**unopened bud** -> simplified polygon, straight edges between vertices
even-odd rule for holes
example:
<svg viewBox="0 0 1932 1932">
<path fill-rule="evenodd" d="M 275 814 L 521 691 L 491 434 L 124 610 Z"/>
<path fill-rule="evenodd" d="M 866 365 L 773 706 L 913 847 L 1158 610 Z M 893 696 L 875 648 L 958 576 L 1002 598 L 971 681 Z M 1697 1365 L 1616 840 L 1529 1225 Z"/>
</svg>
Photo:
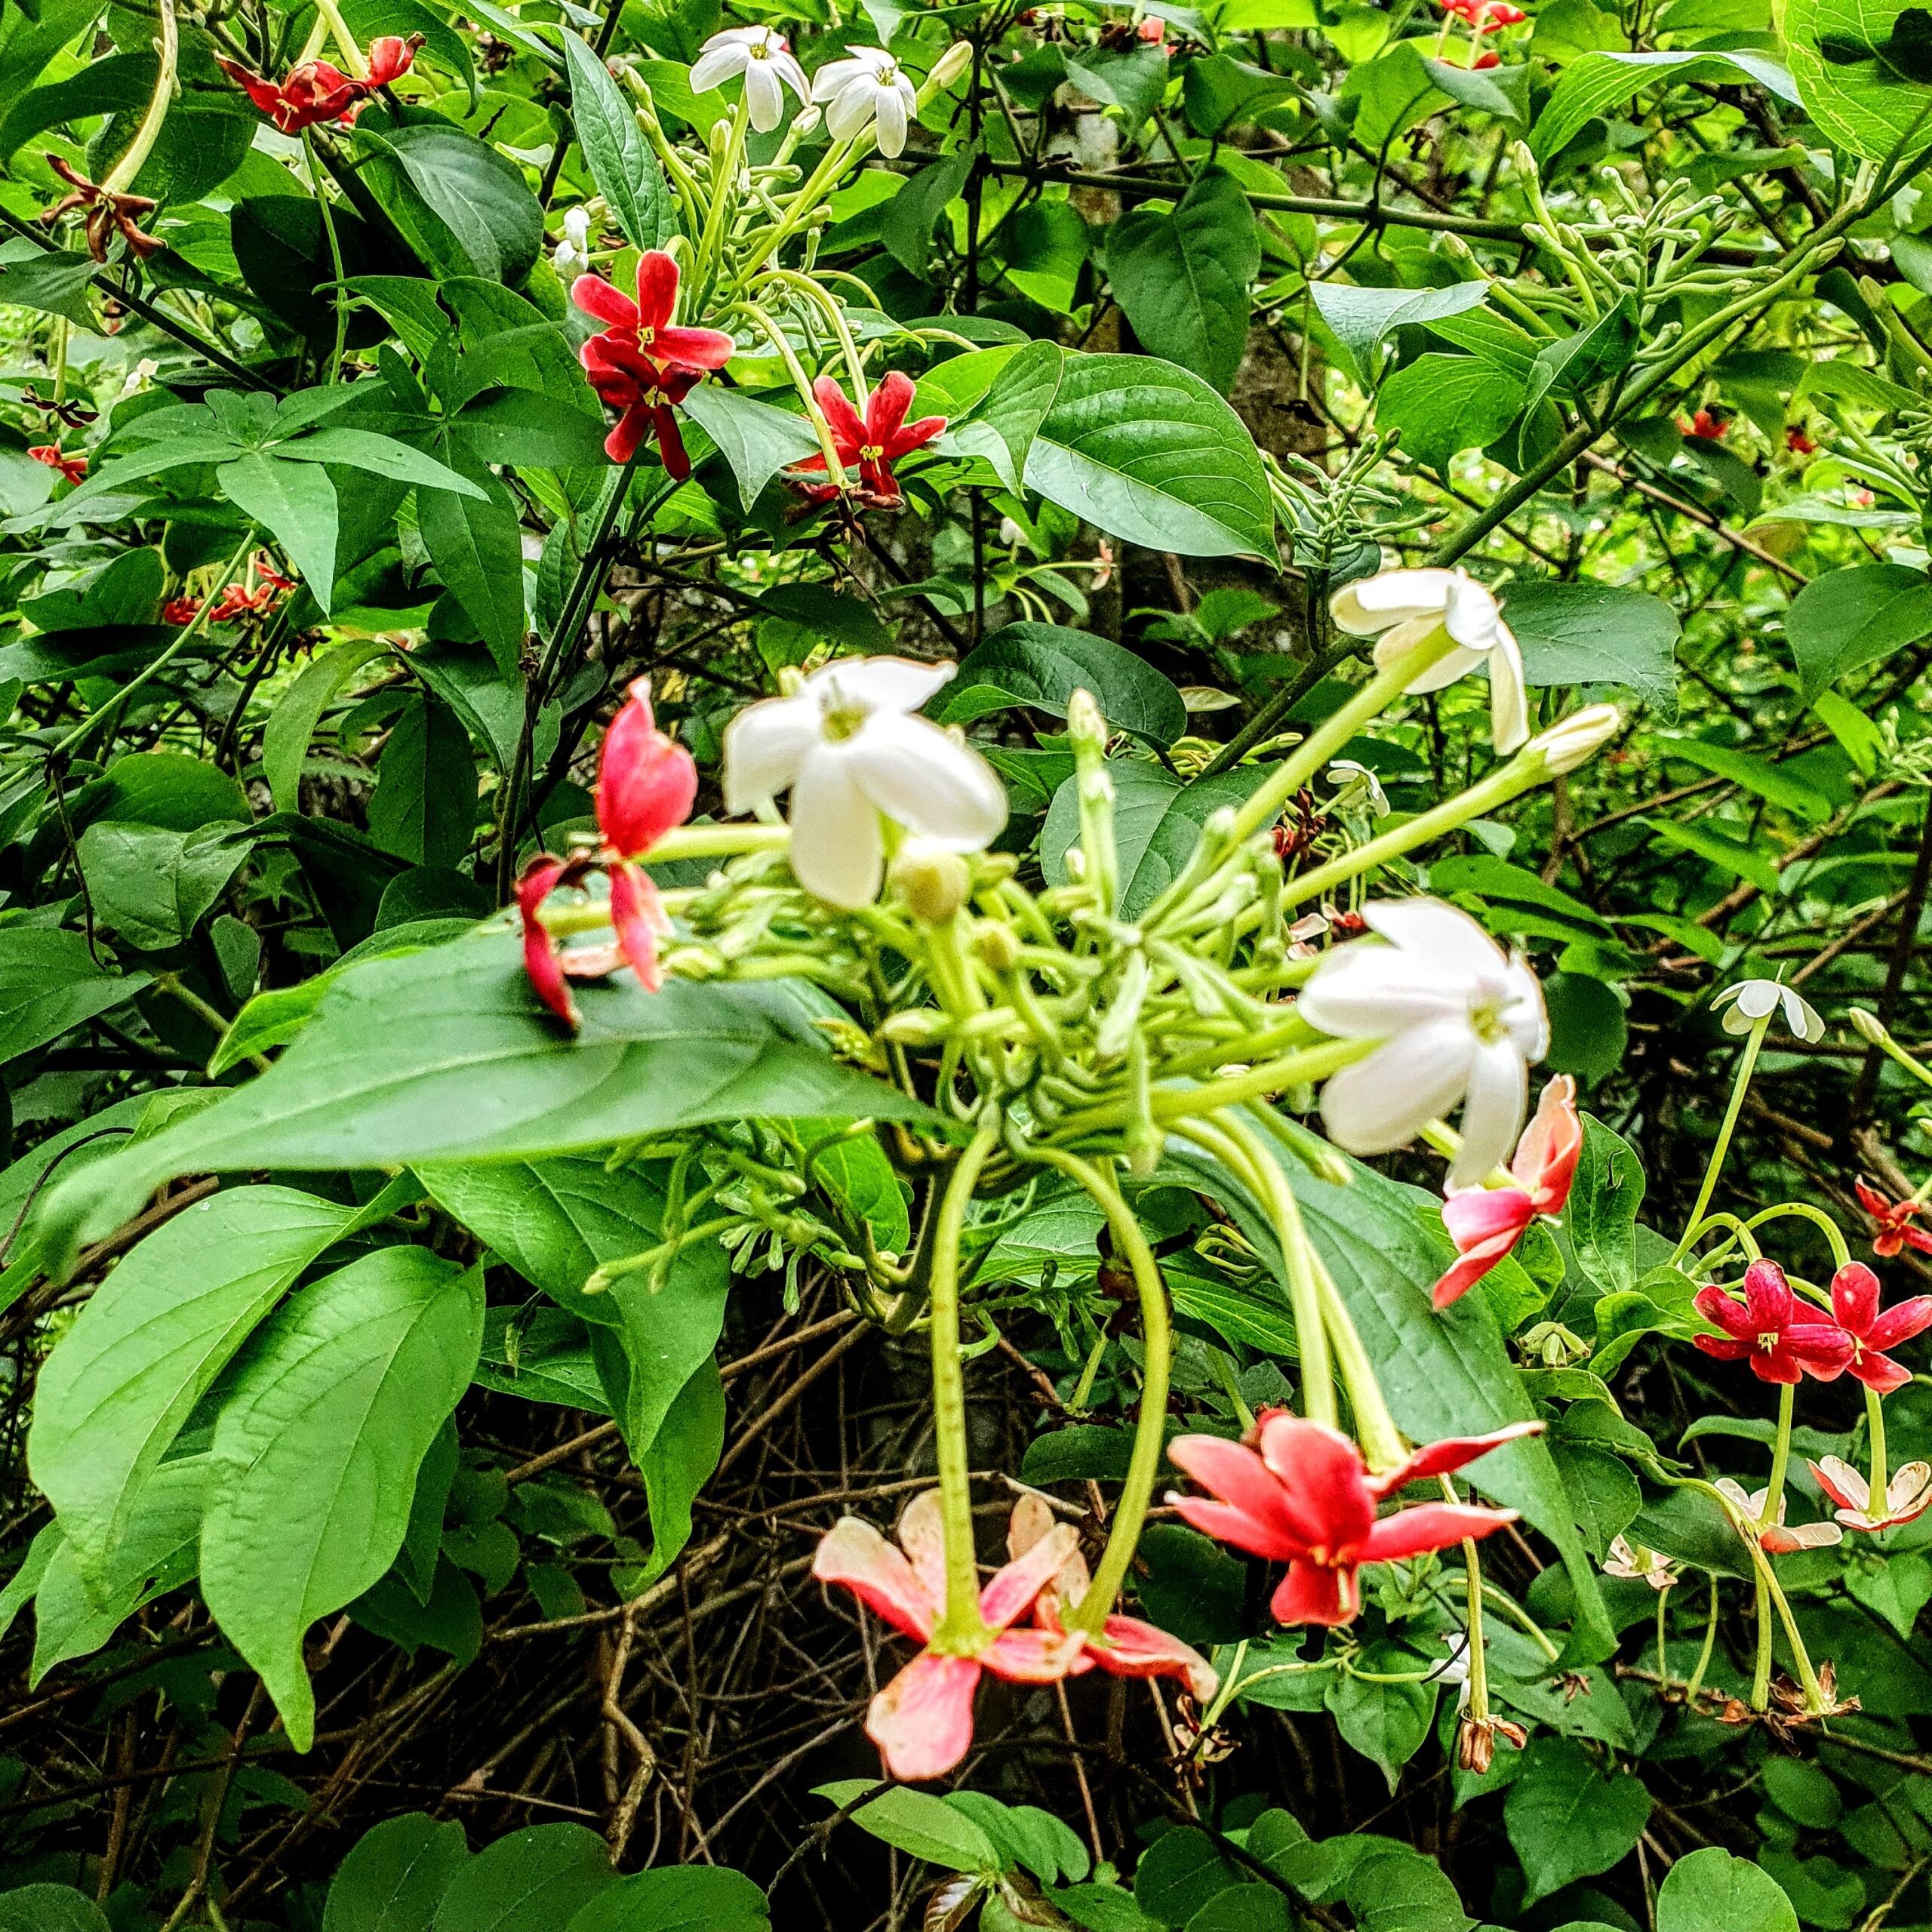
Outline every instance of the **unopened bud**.
<svg viewBox="0 0 1932 1932">
<path fill-rule="evenodd" d="M 1012 971 L 1019 964 L 1022 943 L 1010 926 L 990 923 L 982 928 L 975 940 L 975 949 L 980 959 L 994 972 L 1003 973 Z"/>
<path fill-rule="evenodd" d="M 1524 749 L 1524 755 L 1541 758 L 1546 776 L 1559 776 L 1578 768 L 1622 728 L 1623 715 L 1618 707 L 1611 703 L 1589 706 L 1570 715 L 1533 740 Z"/>
<path fill-rule="evenodd" d="M 1466 263 L 1475 260 L 1474 254 L 1469 244 L 1460 235 L 1452 233 L 1445 233 L 1439 238 L 1441 251 L 1452 260 L 1460 263 Z"/>
<path fill-rule="evenodd" d="M 1538 166 L 1534 153 L 1527 143 L 1518 139 L 1510 144 L 1509 153 L 1512 165 L 1518 175 L 1533 180 L 1540 179 Z"/>
<path fill-rule="evenodd" d="M 904 1045 L 919 1047 L 937 1044 L 949 1031 L 949 1023 L 945 1015 L 932 1008 L 899 1011 L 888 1017 L 878 1029 L 881 1038 Z"/>
<path fill-rule="evenodd" d="M 916 919 L 928 925 L 943 925 L 952 919 L 964 902 L 971 881 L 965 859 L 931 841 L 916 838 L 907 841 L 894 857 L 889 872 L 890 882 Z"/>
<path fill-rule="evenodd" d="M 967 71 L 971 63 L 974 52 L 971 42 L 960 40 L 949 46 L 931 71 L 921 94 L 927 100 L 950 88 Z"/>
<path fill-rule="evenodd" d="M 1075 689 L 1069 699 L 1066 718 L 1069 737 L 1078 743 L 1083 740 L 1090 745 L 1097 745 L 1103 752 L 1109 734 L 1106 721 L 1094 695 L 1083 688 Z"/>
<path fill-rule="evenodd" d="M 823 109 L 817 103 L 811 103 L 802 109 L 794 116 L 789 131 L 795 141 L 804 140 L 815 132 L 823 116 Z"/>
<path fill-rule="evenodd" d="M 1890 1041 L 1889 1032 L 1874 1014 L 1866 1009 L 1855 1008 L 1850 1010 L 1848 1018 L 1854 1030 L 1872 1044 L 1882 1047 Z"/>
</svg>

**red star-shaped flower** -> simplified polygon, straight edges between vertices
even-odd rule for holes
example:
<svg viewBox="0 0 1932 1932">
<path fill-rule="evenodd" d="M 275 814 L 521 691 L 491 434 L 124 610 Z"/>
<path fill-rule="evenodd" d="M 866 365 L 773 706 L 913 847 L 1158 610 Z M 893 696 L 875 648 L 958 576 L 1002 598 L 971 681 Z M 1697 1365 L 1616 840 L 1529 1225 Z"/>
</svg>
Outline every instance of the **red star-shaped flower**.
<svg viewBox="0 0 1932 1932">
<path fill-rule="evenodd" d="M 367 59 L 368 78 L 358 80 L 325 60 L 302 62 L 279 84 L 267 80 L 236 62 L 223 59 L 218 63 L 245 91 L 254 106 L 286 134 L 325 122 L 349 125 L 374 92 L 409 70 L 423 35 L 380 36 L 371 42 Z"/>
<path fill-rule="evenodd" d="M 1915 1297 L 1881 1312 L 1879 1281 L 1873 1271 L 1863 1263 L 1850 1262 L 1835 1272 L 1831 1287 L 1833 1313 L 1852 1348 L 1846 1371 L 1882 1396 L 1909 1382 L 1912 1373 L 1885 1352 L 1932 1327 L 1932 1297 Z"/>
<path fill-rule="evenodd" d="M 897 460 L 934 440 L 946 428 L 946 418 L 930 416 L 909 423 L 906 421 L 915 392 L 915 383 L 903 371 L 889 372 L 868 395 L 862 417 L 833 377 L 821 376 L 814 384 L 814 394 L 830 429 L 840 463 L 860 477 L 854 498 L 869 508 L 895 509 L 904 500 L 893 469 Z M 838 493 L 829 484 L 799 483 L 797 486 L 815 501 L 827 501 Z M 801 475 L 826 469 L 823 456 L 814 456 L 796 466 Z"/>
<path fill-rule="evenodd" d="M 1907 1245 L 1921 1252 L 1932 1254 L 1932 1232 L 1912 1225 L 1914 1217 L 1926 1211 L 1926 1204 L 1909 1198 L 1894 1202 L 1861 1178 L 1854 1183 L 1859 1203 L 1875 1223 L 1872 1251 L 1879 1258 L 1890 1258 Z"/>
<path fill-rule="evenodd" d="M 1846 1368 L 1854 1354 L 1854 1340 L 1834 1321 L 1799 1320 L 1800 1309 L 1781 1269 L 1774 1262 L 1759 1260 L 1746 1269 L 1742 1303 L 1722 1287 L 1711 1284 L 1700 1290 L 1694 1300 L 1698 1312 L 1724 1332 L 1721 1336 L 1697 1336 L 1695 1346 L 1718 1360 L 1749 1360 L 1755 1375 L 1769 1383 L 1795 1385 L 1807 1373 L 1821 1380 L 1832 1380 Z"/>
</svg>

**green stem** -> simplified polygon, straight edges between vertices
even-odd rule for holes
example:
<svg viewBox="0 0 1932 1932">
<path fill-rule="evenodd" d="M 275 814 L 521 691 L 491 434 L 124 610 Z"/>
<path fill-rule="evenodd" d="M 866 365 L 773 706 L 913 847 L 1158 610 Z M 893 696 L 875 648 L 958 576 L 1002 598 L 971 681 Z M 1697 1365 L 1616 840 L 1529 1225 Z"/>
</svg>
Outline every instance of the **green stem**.
<svg viewBox="0 0 1932 1932">
<path fill-rule="evenodd" d="M 1795 1406 L 1795 1385 L 1780 1385 L 1777 1427 L 1763 1520 L 1767 1526 L 1777 1524 L 1783 1499 Z"/>
<path fill-rule="evenodd" d="M 703 302 L 708 296 L 725 228 L 728 211 L 735 202 L 737 180 L 749 126 L 749 103 L 743 97 L 734 112 L 723 154 L 715 168 L 711 181 L 711 205 L 697 251 L 691 283 L 694 305 Z"/>
<path fill-rule="evenodd" d="M 1684 1234 L 1671 1257 L 1672 1266 L 1681 1260 L 1697 1235 L 1715 1189 L 1771 1017 L 1768 1014 L 1753 1023 L 1734 1084 L 1729 1103 Z"/>
<path fill-rule="evenodd" d="M 1100 1635 L 1127 1575 L 1152 1497 L 1162 1454 L 1173 1346 L 1167 1297 L 1154 1257 L 1137 1221 L 1111 1178 L 1100 1167 L 1055 1149 L 1035 1149 L 1037 1157 L 1077 1182 L 1103 1211 L 1116 1251 L 1125 1259 L 1134 1278 L 1141 1313 L 1143 1349 L 1142 1385 L 1131 1458 L 1103 1552 L 1088 1592 L 1065 1618 L 1068 1627 Z"/>
<path fill-rule="evenodd" d="M 1345 1389 L 1348 1392 L 1364 1454 L 1371 1469 L 1379 1472 L 1398 1466 L 1407 1456 L 1402 1437 L 1393 1420 L 1374 1367 L 1349 1310 L 1320 1254 L 1310 1246 L 1312 1268 L 1322 1294 L 1324 1321 Z"/>
<path fill-rule="evenodd" d="M 961 1246 L 966 1212 L 986 1162 L 1000 1143 L 1000 1128 L 990 1121 L 977 1131 L 948 1181 L 937 1220 L 929 1285 L 929 1328 L 937 1463 L 942 1503 L 946 1581 L 946 1601 L 929 1647 L 946 1654 L 973 1655 L 984 1647 L 989 1635 L 980 1610 L 978 1576 L 972 1518 L 965 1395 L 960 1343 L 959 1280 Z"/>
<path fill-rule="evenodd" d="M 1749 1533 L 1755 1567 L 1755 1613 L 1757 1629 L 1756 1651 L 1750 1706 L 1754 1712 L 1763 1712 L 1768 1706 L 1770 1677 L 1772 1659 L 1772 1633 L 1770 1611 L 1770 1568 L 1767 1559 L 1757 1544 L 1755 1533 Z"/>
<path fill-rule="evenodd" d="M 331 254 L 334 274 L 335 337 L 326 380 L 331 385 L 337 381 L 345 351 L 349 309 L 344 262 L 329 200 L 325 189 L 310 131 L 304 128 L 302 137 L 314 196 L 319 210 Z"/>
<path fill-rule="evenodd" d="M 1659 1693 L 1660 1698 L 1668 1699 L 1669 1681 L 1666 1646 L 1667 1629 L 1667 1604 L 1669 1592 L 1666 1589 L 1657 1592 L 1657 1642 L 1658 1657 Z"/>
<path fill-rule="evenodd" d="M 1686 1708 L 1694 1708 L 1713 1654 L 1718 1620 L 1719 1591 L 1717 1576 L 1714 1573 L 1709 1578 L 1709 1604 L 1706 1629 L 1697 1663 L 1684 1691 Z"/>
<path fill-rule="evenodd" d="M 179 43 L 173 0 L 158 0 L 158 14 L 161 29 L 156 84 L 135 138 L 100 186 L 103 194 L 110 195 L 128 192 L 160 136 L 177 82 Z"/>
<path fill-rule="evenodd" d="M 319 16 L 325 22 L 343 56 L 343 64 L 353 78 L 366 81 L 369 69 L 361 45 L 340 11 L 336 0 L 315 0 Z"/>
<path fill-rule="evenodd" d="M 1869 1445 L 1869 1487 L 1866 1512 L 1875 1518 L 1886 1513 L 1885 1500 L 1888 1477 L 1887 1451 L 1881 1398 L 1876 1391 L 1868 1386 L 1864 1391 Z"/>
</svg>

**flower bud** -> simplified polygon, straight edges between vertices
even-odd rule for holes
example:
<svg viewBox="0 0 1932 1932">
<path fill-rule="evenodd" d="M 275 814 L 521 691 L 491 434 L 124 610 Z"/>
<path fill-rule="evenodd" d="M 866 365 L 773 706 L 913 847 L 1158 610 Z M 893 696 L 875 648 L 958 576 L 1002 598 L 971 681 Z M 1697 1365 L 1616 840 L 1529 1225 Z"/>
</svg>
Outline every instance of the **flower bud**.
<svg viewBox="0 0 1932 1932">
<path fill-rule="evenodd" d="M 924 88 L 921 91 L 923 103 L 947 90 L 966 72 L 972 62 L 973 51 L 971 43 L 962 40 L 949 45 L 930 72 Z"/>
<path fill-rule="evenodd" d="M 595 801 L 598 824 L 607 845 L 622 859 L 635 859 L 649 851 L 669 830 L 687 820 L 695 801 L 698 774 L 691 755 L 655 727 L 648 678 L 632 682 L 628 699 L 607 732 L 601 753 Z"/>
<path fill-rule="evenodd" d="M 1541 758 L 1547 777 L 1562 775 L 1578 768 L 1621 728 L 1623 718 L 1620 708 L 1610 703 L 1589 706 L 1569 715 L 1533 740 L 1524 749 L 1524 755 Z"/>
<path fill-rule="evenodd" d="M 915 838 L 905 841 L 894 859 L 888 873 L 892 885 L 917 920 L 935 927 L 951 921 L 964 902 L 971 881 L 964 858 L 931 841 Z"/>
<path fill-rule="evenodd" d="M 903 1011 L 888 1016 L 878 1029 L 881 1038 L 916 1048 L 934 1044 L 945 1037 L 950 1027 L 946 1015 L 935 1009 L 929 1008 Z"/>
<path fill-rule="evenodd" d="M 1890 1040 L 1888 1031 L 1876 1017 L 1867 1009 L 1853 1008 L 1847 1016 L 1853 1029 L 1872 1044 L 1883 1047 Z"/>
<path fill-rule="evenodd" d="M 975 949 L 981 960 L 994 972 L 1004 973 L 1014 970 L 1020 961 L 1022 942 L 1010 926 L 989 923 L 981 928 L 975 940 Z"/>
</svg>

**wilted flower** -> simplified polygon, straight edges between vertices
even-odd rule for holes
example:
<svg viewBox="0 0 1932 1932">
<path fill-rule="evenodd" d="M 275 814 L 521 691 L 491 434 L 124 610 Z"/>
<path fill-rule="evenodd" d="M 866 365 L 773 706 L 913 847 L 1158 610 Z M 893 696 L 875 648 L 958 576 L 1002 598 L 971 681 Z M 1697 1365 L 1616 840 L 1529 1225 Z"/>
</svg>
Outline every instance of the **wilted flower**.
<svg viewBox="0 0 1932 1932">
<path fill-rule="evenodd" d="M 269 118 L 281 132 L 292 134 L 322 122 L 351 125 L 362 107 L 378 89 L 408 72 L 424 38 L 420 34 L 408 37 L 381 36 L 371 41 L 367 60 L 368 78 L 358 80 L 325 60 L 315 60 L 300 63 L 279 85 L 265 79 L 236 62 L 223 59 L 217 63 L 244 89 L 255 106 Z"/>
<path fill-rule="evenodd" d="M 1564 1074 L 1546 1084 L 1534 1118 L 1519 1143 L 1509 1168 L 1516 1185 L 1492 1189 L 1481 1186 L 1451 1191 L 1444 1204 L 1442 1221 L 1457 1248 L 1459 1260 L 1434 1285 L 1433 1301 L 1438 1309 L 1449 1306 L 1497 1265 L 1537 1216 L 1559 1214 L 1567 1203 L 1583 1143 L 1583 1129 L 1575 1106 L 1574 1078 Z"/>
<path fill-rule="evenodd" d="M 1621 1579 L 1643 1580 L 1659 1592 L 1667 1590 L 1678 1580 L 1679 1571 L 1668 1557 L 1654 1549 L 1632 1544 L 1621 1534 L 1612 1538 L 1603 1567 L 1606 1574 Z"/>
<path fill-rule="evenodd" d="M 722 368 L 734 351 L 734 339 L 720 331 L 672 325 L 680 276 L 676 262 L 669 253 L 651 250 L 639 257 L 635 303 L 598 276 L 580 275 L 571 288 L 574 305 L 608 326 L 582 344 L 579 358 L 601 401 L 623 411 L 605 441 L 606 453 L 614 463 L 629 461 L 647 436 L 654 435 L 667 473 L 678 481 L 689 475 L 690 466 L 672 408 L 707 372 Z"/>
<path fill-rule="evenodd" d="M 829 63 L 814 77 L 812 100 L 826 105 L 827 130 L 835 140 L 851 140 L 875 122 L 879 152 L 895 158 L 903 151 L 909 125 L 917 112 L 917 92 L 897 58 L 883 48 L 857 45 L 848 51 L 848 58 Z"/>
<path fill-rule="evenodd" d="M 1835 1272 L 1831 1286 L 1832 1309 L 1838 1324 L 1850 1341 L 1852 1351 L 1846 1371 L 1881 1396 L 1893 1392 L 1911 1380 L 1911 1372 L 1884 1352 L 1932 1327 L 1932 1297 L 1915 1297 L 1880 1312 L 1880 1285 L 1875 1273 L 1863 1263 L 1850 1262 Z"/>
<path fill-rule="evenodd" d="M 598 854 L 563 860 L 540 854 L 528 864 L 517 885 L 526 968 L 538 995 L 558 1017 L 574 1028 L 579 1020 L 568 984 L 570 978 L 600 977 L 627 962 L 647 991 L 656 991 L 661 983 L 655 941 L 670 929 L 654 881 L 634 863 L 689 814 L 697 795 L 697 771 L 690 753 L 657 728 L 651 705 L 648 679 L 638 679 L 605 734 L 593 801 L 603 844 Z M 552 892 L 601 870 L 608 881 L 614 945 L 563 950 L 540 918 L 540 908 Z"/>
<path fill-rule="evenodd" d="M 85 208 L 84 231 L 90 254 L 97 262 L 105 262 L 113 233 L 120 233 L 131 255 L 145 260 L 166 245 L 157 237 L 144 232 L 139 226 L 140 218 L 153 212 L 159 204 L 152 198 L 110 189 L 90 181 L 60 156 L 46 153 L 43 157 L 50 169 L 69 185 L 72 192 L 38 214 L 40 223 L 50 226 L 75 210 Z"/>
<path fill-rule="evenodd" d="M 1008 810 L 1004 790 L 992 768 L 959 738 L 915 713 L 955 673 L 952 663 L 923 664 L 894 657 L 835 660 L 807 676 L 795 694 L 755 703 L 732 719 L 724 735 L 724 786 L 727 811 L 737 813 L 790 788 L 791 867 L 800 884 L 828 903 L 851 910 L 872 903 L 880 889 L 884 849 L 881 814 L 948 851 L 982 851 L 1004 828 Z"/>
<path fill-rule="evenodd" d="M 1764 1519 L 1768 1503 L 1768 1486 L 1748 1494 L 1734 1478 L 1719 1478 L 1714 1487 L 1746 1521 L 1761 1548 L 1770 1555 L 1787 1554 L 1807 1549 L 1830 1546 L 1842 1542 L 1842 1531 L 1836 1523 L 1821 1521 L 1789 1527 L 1786 1526 L 1786 1499 L 1780 1496 L 1775 1521 L 1767 1523 Z"/>
<path fill-rule="evenodd" d="M 1837 1521 L 1850 1528 L 1872 1533 L 1915 1520 L 1932 1506 L 1932 1465 L 1920 1460 L 1906 1463 L 1893 1474 L 1886 1486 L 1881 1512 L 1874 1512 L 1869 1480 L 1838 1457 L 1827 1456 L 1807 1463 L 1816 1481 L 1835 1506 Z"/>
<path fill-rule="evenodd" d="M 1331 761 L 1325 774 L 1328 783 L 1339 794 L 1332 804 L 1334 809 L 1346 810 L 1357 804 L 1364 804 L 1375 818 L 1386 817 L 1391 807 L 1377 775 L 1368 768 L 1352 759 L 1337 758 Z"/>
<path fill-rule="evenodd" d="M 933 1490 L 917 1496 L 901 1516 L 896 1549 L 870 1523 L 844 1516 L 820 1542 L 812 1567 L 816 1578 L 850 1589 L 869 1608 L 925 1647 L 871 1702 L 865 1727 L 894 1777 L 912 1781 L 940 1777 L 958 1762 L 971 1744 L 974 1700 L 983 1671 L 1012 1681 L 1040 1684 L 1064 1678 L 1081 1665 L 1084 1639 L 1044 1628 L 1013 1629 L 1078 1545 L 1072 1526 L 1057 1525 L 992 1576 L 980 1593 L 980 1613 L 992 1636 L 976 1655 L 952 1654 L 929 1648 L 946 1599 L 946 1571 L 940 1497 Z"/>
<path fill-rule="evenodd" d="M 1927 1203 L 1913 1197 L 1893 1202 L 1860 1177 L 1854 1183 L 1858 1202 L 1875 1223 L 1872 1252 L 1881 1259 L 1894 1257 L 1906 1245 L 1920 1252 L 1932 1254 L 1932 1232 L 1912 1226 L 1913 1217 L 1926 1212 Z M 41 453 L 31 451 L 29 454 L 38 457 Z"/>
<path fill-rule="evenodd" d="M 1300 994 L 1297 1011 L 1312 1025 L 1337 1038 L 1383 1039 L 1380 1048 L 1329 1078 L 1321 1096 L 1323 1115 L 1334 1140 L 1355 1154 L 1384 1153 L 1406 1143 L 1426 1124 L 1464 1102 L 1461 1148 L 1449 1171 L 1451 1186 L 1471 1186 L 1503 1161 L 1522 1126 L 1527 1106 L 1527 1065 L 1547 1050 L 1549 1030 L 1537 978 L 1520 959 L 1509 958 L 1472 918 L 1438 900 L 1417 898 L 1371 903 L 1361 915 L 1386 945 L 1352 945 L 1331 950 Z"/>
<path fill-rule="evenodd" d="M 1445 631 L 1454 648 L 1406 688 L 1414 695 L 1444 688 L 1485 661 L 1490 669 L 1492 738 L 1497 752 L 1516 751 L 1530 735 L 1521 651 L 1493 593 L 1460 569 L 1419 568 L 1393 570 L 1346 586 L 1331 598 L 1331 612 L 1337 627 L 1349 635 L 1377 637 L 1374 654 L 1378 669 L 1390 666 L 1438 630 Z"/>
<path fill-rule="evenodd" d="M 730 78 L 742 74 L 750 125 L 761 134 L 776 129 L 783 115 L 783 89 L 789 86 L 803 106 L 810 99 L 810 85 L 802 68 L 792 54 L 787 38 L 768 26 L 726 29 L 707 39 L 689 74 L 691 91 L 698 94 L 717 88 Z"/>
<path fill-rule="evenodd" d="M 57 445 L 29 447 L 26 452 L 30 459 L 56 471 L 70 484 L 77 485 L 86 478 L 89 461 L 85 455 L 68 456 Z"/>
<path fill-rule="evenodd" d="M 1800 1319 L 1801 1309 L 1778 1264 L 1762 1260 L 1752 1263 L 1745 1272 L 1742 1303 L 1721 1286 L 1706 1285 L 1693 1298 L 1697 1312 L 1724 1332 L 1720 1337 L 1697 1335 L 1694 1344 L 1703 1352 L 1723 1361 L 1749 1360 L 1754 1374 L 1766 1383 L 1796 1385 L 1807 1373 L 1820 1380 L 1833 1380 L 1847 1367 L 1855 1349 L 1853 1340 L 1834 1322 Z"/>
<path fill-rule="evenodd" d="M 1826 1030 L 1820 1017 L 1795 989 L 1773 980 L 1758 978 L 1734 983 L 1720 991 L 1712 1001 L 1713 1010 L 1724 1010 L 1722 1024 L 1726 1032 L 1735 1035 L 1745 1035 L 1781 1004 L 1786 1029 L 1800 1041 L 1810 1042 L 1822 1040 Z"/>
<path fill-rule="evenodd" d="M 1365 1563 L 1402 1560 L 1486 1535 L 1515 1519 L 1515 1512 L 1450 1503 L 1422 1504 L 1378 1519 L 1377 1505 L 1410 1481 L 1458 1469 L 1503 1444 L 1542 1429 L 1540 1423 L 1520 1423 L 1481 1438 L 1450 1439 L 1421 1447 L 1394 1471 L 1374 1477 L 1354 1441 L 1327 1426 L 1277 1411 L 1260 1417 L 1248 1442 L 1184 1435 L 1169 1445 L 1171 1460 L 1219 1500 L 1210 1501 L 1171 1494 L 1169 1502 L 1198 1531 L 1290 1568 L 1271 1599 L 1271 1611 L 1280 1623 L 1336 1626 L 1349 1622 L 1360 1609 L 1358 1568 Z"/>
<path fill-rule="evenodd" d="M 915 391 L 912 380 L 900 371 L 888 373 L 866 398 L 862 419 L 834 378 L 822 375 L 814 384 L 814 395 L 827 422 L 841 466 L 857 472 L 860 482 L 854 495 L 868 507 L 897 509 L 904 499 L 892 467 L 897 460 L 931 442 L 946 429 L 946 417 L 925 417 L 909 424 L 906 420 Z M 799 482 L 797 486 L 815 501 L 829 500 L 839 493 L 832 485 Z M 795 467 L 801 474 L 826 470 L 823 454 L 803 460 Z"/>
</svg>

